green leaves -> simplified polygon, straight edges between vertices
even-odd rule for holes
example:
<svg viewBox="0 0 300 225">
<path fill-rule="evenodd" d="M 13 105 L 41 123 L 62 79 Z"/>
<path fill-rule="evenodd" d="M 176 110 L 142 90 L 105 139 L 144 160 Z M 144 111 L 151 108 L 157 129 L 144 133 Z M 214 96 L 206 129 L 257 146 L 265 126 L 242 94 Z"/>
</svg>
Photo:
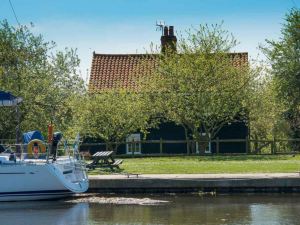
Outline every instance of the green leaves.
<svg viewBox="0 0 300 225">
<path fill-rule="evenodd" d="M 70 106 L 68 103 L 70 98 L 77 93 L 84 92 L 83 80 L 79 77 L 77 69 L 79 64 L 79 60 L 75 50 L 71 49 L 55 52 L 54 48 L 55 44 L 44 41 L 41 35 L 37 36 L 32 33 L 29 28 L 23 26 L 19 28 L 15 28 L 11 26 L 4 20 L 0 25 L 0 90 L 11 91 L 14 95 L 22 97 L 24 100 L 20 107 L 21 119 L 21 127 L 22 131 L 37 129 L 46 133 L 47 129 L 47 124 L 51 121 L 55 124 L 55 129 L 63 131 L 72 123 L 72 115 Z M 6 123 L 1 123 L 0 136 L 2 138 L 12 137 L 10 132 L 6 132 L 11 130 L 14 132 L 16 124 L 14 117 L 9 117 L 7 113 L 1 116 L 10 120 Z"/>
<path fill-rule="evenodd" d="M 253 84 L 253 88 L 250 94 L 247 105 L 250 124 L 251 134 L 252 139 L 273 139 L 274 137 L 281 138 L 285 138 L 287 134 L 286 122 L 282 119 L 283 112 L 286 110 L 283 103 L 276 98 L 276 84 L 274 78 L 269 74 L 265 74 L 265 76 L 257 80 Z"/>
<path fill-rule="evenodd" d="M 266 56 L 267 56 L 272 68 L 271 73 L 273 77 L 274 89 L 276 93 L 277 100 L 284 106 L 285 112 L 281 116 L 281 121 L 284 117 L 289 123 L 290 130 L 292 131 L 291 138 L 300 138 L 300 120 L 299 116 L 300 112 L 300 10 L 295 8 L 290 11 L 286 16 L 281 33 L 282 35 L 279 41 L 267 40 L 267 45 L 261 48 Z"/>
<path fill-rule="evenodd" d="M 291 107 L 296 104 L 300 104 L 300 36 L 300 13 L 299 9 L 292 9 L 288 15 L 286 16 L 286 20 L 281 31 L 282 35 L 281 39 L 279 41 L 275 41 L 267 40 L 268 47 L 261 48 L 270 61 L 272 67 L 272 71 L 274 78 L 278 80 L 278 97 L 287 105 Z"/>
<path fill-rule="evenodd" d="M 148 129 L 157 125 L 158 121 L 153 116 L 153 111 L 150 100 L 147 96 L 137 92 L 128 92 L 127 90 L 119 89 L 114 89 L 112 90 L 108 90 L 95 94 L 89 94 L 82 97 L 80 101 L 76 100 L 75 107 L 76 105 L 75 113 L 76 123 L 75 121 L 74 131 L 79 130 L 82 135 L 100 139 L 106 142 L 124 142 L 127 136 L 132 133 L 139 132 L 147 133 Z"/>
<path fill-rule="evenodd" d="M 204 25 L 196 29 L 188 31 L 185 38 L 181 36 L 178 46 L 178 54 L 171 51 L 163 54 L 159 57 L 158 67 L 143 89 L 149 92 L 156 92 L 157 96 L 156 101 L 160 102 L 160 107 L 164 117 L 181 125 L 188 129 L 192 133 L 194 138 L 198 140 L 203 133 L 207 134 L 207 139 L 213 138 L 224 124 L 231 122 L 237 119 L 243 119 L 242 115 L 250 84 L 255 75 L 249 68 L 247 63 L 240 63 L 239 60 L 243 60 L 240 55 L 229 54 L 237 42 L 227 31 L 223 30 L 221 25 Z"/>
</svg>

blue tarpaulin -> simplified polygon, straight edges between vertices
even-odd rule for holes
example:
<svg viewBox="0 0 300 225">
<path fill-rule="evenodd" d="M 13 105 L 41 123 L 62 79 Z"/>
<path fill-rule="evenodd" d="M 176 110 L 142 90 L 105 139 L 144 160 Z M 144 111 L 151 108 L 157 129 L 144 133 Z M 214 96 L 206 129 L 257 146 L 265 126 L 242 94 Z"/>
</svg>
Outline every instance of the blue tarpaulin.
<svg viewBox="0 0 300 225">
<path fill-rule="evenodd" d="M 36 139 L 40 139 L 38 140 L 44 141 L 44 138 L 40 131 L 29 131 L 31 132 L 23 133 L 23 142 L 24 144 L 28 144 L 31 140 Z"/>
<path fill-rule="evenodd" d="M 15 106 L 21 102 L 22 102 L 22 98 L 19 97 L 15 97 L 15 96 L 8 92 L 0 91 L 0 106 Z"/>
</svg>

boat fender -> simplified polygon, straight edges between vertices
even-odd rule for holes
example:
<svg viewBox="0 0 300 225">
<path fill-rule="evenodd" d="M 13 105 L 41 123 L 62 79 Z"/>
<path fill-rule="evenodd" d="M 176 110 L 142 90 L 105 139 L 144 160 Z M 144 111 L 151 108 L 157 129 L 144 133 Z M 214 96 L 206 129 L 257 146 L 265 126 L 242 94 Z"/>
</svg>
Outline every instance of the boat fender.
<svg viewBox="0 0 300 225">
<path fill-rule="evenodd" d="M 43 141 L 42 141 L 38 139 L 34 139 L 32 140 L 28 143 L 27 150 L 28 155 L 38 155 L 40 153 L 46 153 L 46 147 Z"/>
</svg>

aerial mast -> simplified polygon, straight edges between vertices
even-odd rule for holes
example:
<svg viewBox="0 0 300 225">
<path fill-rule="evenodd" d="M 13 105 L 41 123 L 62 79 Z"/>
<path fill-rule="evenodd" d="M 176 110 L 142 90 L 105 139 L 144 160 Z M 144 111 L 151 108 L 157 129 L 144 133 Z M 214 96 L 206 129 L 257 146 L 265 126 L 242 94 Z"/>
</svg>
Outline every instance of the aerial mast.
<svg viewBox="0 0 300 225">
<path fill-rule="evenodd" d="M 156 21 L 156 28 L 157 26 L 156 31 L 159 30 L 162 32 L 162 37 L 164 33 L 165 22 L 162 20 L 158 21 Z"/>
</svg>

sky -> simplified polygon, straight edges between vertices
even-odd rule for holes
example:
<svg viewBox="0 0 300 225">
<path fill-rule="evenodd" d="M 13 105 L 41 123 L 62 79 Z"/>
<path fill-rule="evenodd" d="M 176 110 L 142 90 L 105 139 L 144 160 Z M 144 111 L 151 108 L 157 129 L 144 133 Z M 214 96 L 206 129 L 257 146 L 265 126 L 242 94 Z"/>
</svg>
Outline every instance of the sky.
<svg viewBox="0 0 300 225">
<path fill-rule="evenodd" d="M 22 25 L 35 24 L 31 31 L 37 34 L 42 34 L 46 41 L 55 41 L 59 50 L 66 47 L 77 48 L 81 64 L 80 69 L 84 80 L 90 70 L 93 51 L 97 53 L 143 53 L 149 49 L 150 44 L 159 45 L 161 32 L 156 30 L 156 21 L 164 21 L 168 25 L 173 25 L 176 32 L 184 33 L 188 28 L 196 27 L 200 24 L 212 24 L 224 22 L 224 28 L 231 32 L 240 43 L 234 51 L 248 52 L 252 59 L 263 57 L 258 48 L 259 44 L 264 44 L 266 39 L 278 40 L 285 15 L 292 7 L 300 7 L 300 0 L 84 0 L 10 0 L 18 20 Z M 6 19 L 12 25 L 17 26 L 18 24 L 8 0 L 0 0 L 0 20 Z"/>
</svg>

